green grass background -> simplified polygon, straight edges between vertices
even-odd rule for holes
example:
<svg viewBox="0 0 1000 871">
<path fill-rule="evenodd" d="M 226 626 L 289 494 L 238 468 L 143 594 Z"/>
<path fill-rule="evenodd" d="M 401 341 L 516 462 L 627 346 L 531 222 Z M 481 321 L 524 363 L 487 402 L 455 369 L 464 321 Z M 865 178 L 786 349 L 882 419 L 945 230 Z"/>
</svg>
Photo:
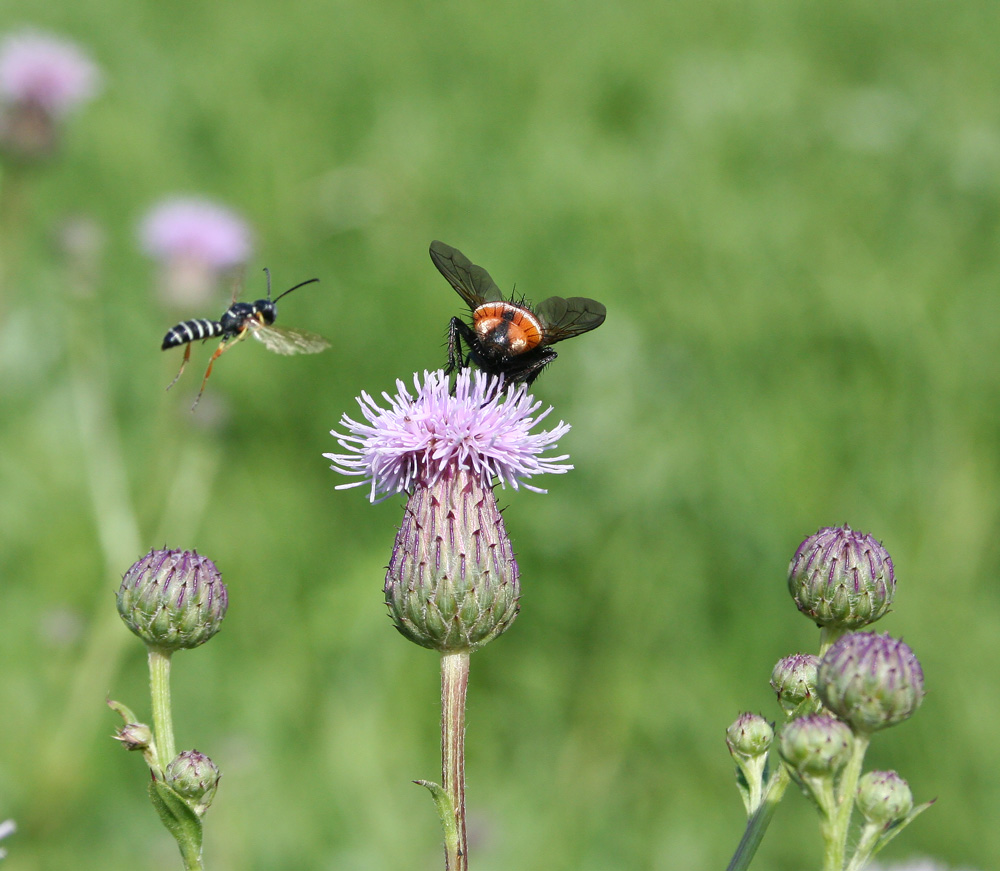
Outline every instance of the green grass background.
<svg viewBox="0 0 1000 871">
<path fill-rule="evenodd" d="M 70 122 L 60 159 L 28 178 L 18 212 L 4 227 L 0 329 L 0 816 L 16 817 L 9 869 L 179 868 L 176 848 L 148 805 L 143 761 L 116 746 L 106 693 L 149 716 L 144 649 L 118 621 L 113 598 L 122 572 L 151 546 L 194 547 L 219 563 L 232 601 L 223 632 L 205 647 L 175 657 L 174 700 L 178 745 L 209 752 L 225 773 L 205 834 L 210 869 L 440 869 L 440 834 L 430 798 L 409 780 L 437 775 L 437 657 L 400 639 L 384 616 L 381 585 L 402 503 L 371 506 L 327 469 L 328 433 L 362 389 L 377 393 L 445 360 L 445 325 L 462 307 L 425 253 L 433 237 L 456 246 L 526 297 L 583 294 L 607 303 L 607 324 L 566 346 L 534 391 L 574 428 L 563 442 L 577 470 L 548 482 L 549 495 L 501 494 L 522 570 L 522 615 L 507 635 L 472 658 L 467 766 L 473 870 L 662 871 L 724 868 L 744 826 L 723 731 L 742 709 L 778 716 L 766 679 L 779 656 L 817 649 L 817 633 L 788 600 L 784 571 L 799 541 L 820 526 L 847 522 L 882 539 L 897 564 L 897 605 L 877 628 L 906 638 L 924 665 L 929 695 L 916 717 L 874 739 L 869 765 L 900 770 L 919 800 L 939 799 L 883 856 L 931 855 L 954 866 L 997 867 L 1000 793 L 1000 594 L 998 590 L 1000 183 L 1000 8 L 989 2 L 459 2 L 51 2 L 4 1 L 0 26 L 32 24 L 78 39 L 105 70 L 104 94 Z M 324 333 L 334 346 L 322 356 L 280 359 L 251 342 L 220 360 L 198 415 L 187 411 L 209 350 L 199 346 L 184 381 L 165 394 L 181 355 L 158 350 L 171 321 L 154 298 L 155 269 L 136 249 L 135 222 L 154 201 L 175 191 L 208 194 L 244 212 L 258 232 L 245 295 L 258 296 L 265 264 L 283 287 L 316 275 L 323 281 L 282 301 L 281 323 Z M 816 815 L 790 790 L 754 866 L 779 871 L 820 867 Z M 58 252 L 58 227 L 74 215 L 97 223 L 105 241 L 99 261 L 85 269 Z M 228 302 L 222 287 L 216 304 L 187 316 L 217 316 Z"/>
</svg>

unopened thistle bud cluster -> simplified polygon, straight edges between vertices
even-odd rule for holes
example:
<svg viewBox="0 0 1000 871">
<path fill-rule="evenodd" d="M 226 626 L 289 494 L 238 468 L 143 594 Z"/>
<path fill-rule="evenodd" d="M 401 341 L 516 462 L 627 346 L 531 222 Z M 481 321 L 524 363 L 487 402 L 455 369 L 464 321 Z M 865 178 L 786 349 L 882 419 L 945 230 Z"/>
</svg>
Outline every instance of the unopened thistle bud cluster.
<svg viewBox="0 0 1000 871">
<path fill-rule="evenodd" d="M 494 485 L 542 491 L 526 482 L 536 474 L 567 472 L 566 456 L 543 456 L 570 428 L 561 422 L 550 430 L 532 431 L 550 413 L 522 387 L 507 386 L 481 372 L 461 369 L 455 378 L 453 390 L 446 372 L 437 371 L 414 377 L 414 393 L 400 380 L 395 395 L 383 394 L 385 409 L 365 392 L 358 400 L 366 423 L 344 416 L 340 422 L 346 433 L 332 432 L 347 453 L 326 455 L 335 471 L 363 479 L 340 487 L 367 486 L 372 503 L 403 492 L 408 498 L 383 587 L 389 612 L 398 631 L 414 643 L 446 653 L 476 650 L 505 631 L 516 617 L 519 593 L 518 566 L 495 498 Z"/>
<path fill-rule="evenodd" d="M 872 735 L 913 715 L 925 695 L 922 669 L 911 649 L 902 641 L 883 634 L 856 631 L 886 615 L 892 603 L 896 585 L 893 563 L 883 546 L 871 536 L 846 527 L 824 527 L 801 543 L 789 565 L 788 587 L 797 607 L 822 629 L 821 656 L 800 653 L 782 658 L 772 670 L 771 685 L 787 718 L 776 743 L 783 766 L 770 774 L 752 751 L 768 752 L 761 718 L 745 713 L 727 731 L 727 743 L 738 766 L 737 783 L 746 804 L 750 828 L 760 822 L 755 812 L 768 797 L 777 801 L 789 779 L 797 783 L 821 813 L 829 867 L 861 868 L 894 835 L 930 805 L 914 807 L 909 785 L 894 772 L 862 772 L 863 760 Z M 846 856 L 851 810 L 856 805 L 863 818 L 850 858 Z M 759 843 L 759 836 L 743 843 Z"/>
</svg>

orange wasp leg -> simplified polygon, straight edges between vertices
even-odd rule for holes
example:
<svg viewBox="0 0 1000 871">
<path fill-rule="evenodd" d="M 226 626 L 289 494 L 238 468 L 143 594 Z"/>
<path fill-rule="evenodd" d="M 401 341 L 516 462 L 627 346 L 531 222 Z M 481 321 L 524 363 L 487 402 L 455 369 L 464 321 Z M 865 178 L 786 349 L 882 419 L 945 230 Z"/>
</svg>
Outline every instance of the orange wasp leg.
<svg viewBox="0 0 1000 871">
<path fill-rule="evenodd" d="M 167 387 L 166 390 L 171 389 L 181 376 L 187 363 L 189 361 L 191 353 L 191 345 L 189 342 L 185 348 L 185 352 L 183 357 L 181 366 L 177 374 Z"/>
<path fill-rule="evenodd" d="M 246 338 L 249 332 L 249 328 L 245 328 L 236 335 L 236 337 L 230 340 L 224 339 L 223 340 L 211 357 L 198 394 L 192 406 L 192 412 L 194 411 L 199 402 L 212 371 L 215 360 L 221 356 L 224 352 Z"/>
</svg>

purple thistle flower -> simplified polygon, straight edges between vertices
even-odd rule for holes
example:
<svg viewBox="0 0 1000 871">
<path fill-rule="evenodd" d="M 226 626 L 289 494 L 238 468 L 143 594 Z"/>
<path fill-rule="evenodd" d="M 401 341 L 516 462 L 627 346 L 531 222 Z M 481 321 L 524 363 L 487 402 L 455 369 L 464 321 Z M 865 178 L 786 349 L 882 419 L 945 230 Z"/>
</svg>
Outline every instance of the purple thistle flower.
<svg viewBox="0 0 1000 871">
<path fill-rule="evenodd" d="M 536 415 L 541 405 L 523 386 L 504 386 L 501 382 L 477 370 L 460 369 L 453 394 L 449 390 L 449 378 L 442 369 L 414 376 L 415 398 L 401 379 L 397 381 L 397 395 L 382 394 L 389 407 L 384 409 L 365 391 L 358 399 L 366 424 L 343 415 L 340 424 L 348 433 L 331 432 L 348 454 L 323 454 L 332 461 L 331 468 L 345 475 L 363 477 L 362 481 L 338 485 L 338 489 L 370 485 L 370 501 L 377 502 L 397 493 L 413 491 L 416 485 L 431 487 L 443 474 L 460 470 L 476 476 L 483 488 L 490 487 L 494 479 L 503 486 L 546 492 L 524 482 L 538 473 L 563 473 L 574 467 L 563 462 L 568 456 L 543 457 L 539 454 L 555 445 L 571 427 L 562 421 L 550 430 L 531 433 L 532 428 L 553 411 L 551 407 Z"/>
<path fill-rule="evenodd" d="M 61 117 L 73 108 L 95 96 L 100 87 L 100 74 L 98 68 L 82 50 L 73 42 L 32 30 L 27 30 L 7 35 L 0 43 L 0 95 L 7 102 L 19 104 L 33 104 L 53 118 Z"/>
<path fill-rule="evenodd" d="M 246 222 L 232 210 L 206 199 L 193 197 L 175 197 L 163 201 L 151 209 L 140 223 L 139 236 L 143 250 L 150 256 L 167 264 L 177 261 L 192 262 L 214 270 L 223 270 L 243 263 L 249 258 L 252 248 L 250 228 Z"/>
</svg>

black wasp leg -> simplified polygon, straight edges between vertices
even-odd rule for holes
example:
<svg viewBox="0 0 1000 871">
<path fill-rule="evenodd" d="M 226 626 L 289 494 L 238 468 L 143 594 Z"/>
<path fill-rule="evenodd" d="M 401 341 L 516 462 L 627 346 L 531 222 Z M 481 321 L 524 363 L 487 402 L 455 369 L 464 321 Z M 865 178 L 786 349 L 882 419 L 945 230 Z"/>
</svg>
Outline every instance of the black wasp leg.
<svg viewBox="0 0 1000 871">
<path fill-rule="evenodd" d="M 467 366 L 469 361 L 464 354 L 462 344 L 463 337 L 470 350 L 474 347 L 476 335 L 473 329 L 469 327 L 466 323 L 457 317 L 453 317 L 450 323 L 448 341 L 448 366 L 446 372 L 450 374 L 459 368 Z"/>
<path fill-rule="evenodd" d="M 178 380 L 181 376 L 188 361 L 189 361 L 191 353 L 191 343 L 186 343 L 185 352 L 183 357 L 181 366 L 177 374 L 167 387 L 166 390 L 169 390 Z"/>
<path fill-rule="evenodd" d="M 235 345 L 246 337 L 249 331 L 246 327 L 231 339 L 223 338 L 218 347 L 211 357 L 202 382 L 201 387 L 191 409 L 193 412 L 197 406 L 203 393 L 212 371 L 215 360 L 219 357 L 227 350 Z"/>
<path fill-rule="evenodd" d="M 541 372 L 544 367 L 554 360 L 557 356 L 557 352 L 550 348 L 544 347 L 538 351 L 536 355 L 533 355 L 533 359 L 517 372 L 511 373 L 511 377 L 507 380 L 515 382 L 523 381 L 526 387 L 530 388 L 533 382 Z"/>
</svg>

